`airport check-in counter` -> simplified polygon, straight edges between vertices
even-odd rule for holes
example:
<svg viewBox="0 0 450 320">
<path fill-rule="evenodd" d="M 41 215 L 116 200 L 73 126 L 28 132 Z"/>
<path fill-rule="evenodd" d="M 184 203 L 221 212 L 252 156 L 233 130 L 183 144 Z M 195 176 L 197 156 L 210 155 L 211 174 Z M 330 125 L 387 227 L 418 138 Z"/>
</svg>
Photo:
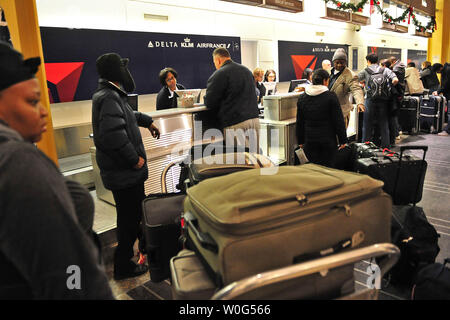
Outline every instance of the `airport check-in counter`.
<svg viewBox="0 0 450 320">
<path fill-rule="evenodd" d="M 153 119 L 161 134 L 160 139 L 154 139 L 147 128 L 140 128 L 145 149 L 147 153 L 147 164 L 149 172 L 149 177 L 145 184 L 145 193 L 161 193 L 161 173 L 169 163 L 180 161 L 186 157 L 193 144 L 209 142 L 203 138 L 204 130 L 194 126 L 194 122 L 200 113 L 206 110 L 205 105 L 195 103 L 194 107 L 169 109 L 158 111 L 147 112 Z M 260 146 L 264 155 L 268 156 L 275 164 L 294 165 L 294 150 L 297 144 L 296 131 L 296 115 L 299 93 L 291 93 L 264 97 L 265 118 L 260 120 Z M 88 160 L 83 153 L 81 158 L 71 157 L 72 161 L 81 164 L 85 162 L 84 168 L 89 169 L 84 172 L 89 174 L 84 180 L 84 185 L 92 184 L 96 189 L 96 193 L 98 198 L 114 205 L 112 194 L 109 190 L 105 189 L 101 180 L 100 172 L 95 159 L 95 150 L 92 139 L 88 139 L 91 128 L 91 124 L 83 131 L 77 128 L 77 140 L 83 143 L 90 142 L 88 153 Z M 179 179 L 180 167 L 175 165 L 168 173 L 166 183 L 168 192 L 176 192 L 176 185 Z M 353 112 L 348 131 L 349 136 L 355 134 L 354 129 L 357 124 L 357 118 Z M 65 130 L 65 135 L 73 129 Z"/>
<path fill-rule="evenodd" d="M 149 177 L 145 183 L 145 193 L 161 193 L 161 173 L 169 163 L 180 161 L 186 157 L 192 145 L 209 141 L 203 137 L 204 128 L 199 128 L 194 126 L 197 114 L 207 109 L 204 105 L 197 104 L 191 108 L 177 108 L 145 113 L 152 117 L 161 134 L 160 139 L 154 139 L 147 128 L 140 128 L 145 149 L 147 153 L 147 164 L 149 172 Z M 293 164 L 293 159 L 289 159 L 289 154 L 293 154 L 293 150 L 296 144 L 295 127 L 295 120 L 296 109 L 290 108 L 289 113 L 285 113 L 285 107 L 281 107 L 282 117 L 289 117 L 289 120 L 280 120 L 260 119 L 261 128 L 260 133 L 260 144 L 263 154 L 268 155 L 275 164 Z M 98 198 L 114 205 L 115 203 L 111 192 L 104 188 L 95 157 L 95 147 L 90 147 L 93 172 L 93 178 Z M 167 174 L 166 184 L 168 192 L 176 192 L 176 185 L 179 179 L 180 167 L 175 165 Z M 298 94 L 293 98 L 289 94 L 289 99 L 282 99 L 282 105 L 296 104 Z M 272 109 L 268 109 L 266 113 L 271 114 Z M 286 104 L 287 100 L 291 101 Z"/>
</svg>

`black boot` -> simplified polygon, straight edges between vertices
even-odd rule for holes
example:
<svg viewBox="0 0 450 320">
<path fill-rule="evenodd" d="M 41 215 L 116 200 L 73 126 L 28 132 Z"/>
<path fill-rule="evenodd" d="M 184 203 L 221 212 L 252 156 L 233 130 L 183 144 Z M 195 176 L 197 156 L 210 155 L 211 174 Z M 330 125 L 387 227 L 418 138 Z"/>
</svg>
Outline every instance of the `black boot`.
<svg viewBox="0 0 450 320">
<path fill-rule="evenodd" d="M 143 274 L 147 272 L 148 270 L 148 266 L 144 264 L 140 265 L 133 262 L 134 261 L 129 261 L 128 265 L 122 266 L 115 266 L 114 269 L 114 279 L 117 280 L 121 280 L 123 279 L 135 277 Z"/>
</svg>

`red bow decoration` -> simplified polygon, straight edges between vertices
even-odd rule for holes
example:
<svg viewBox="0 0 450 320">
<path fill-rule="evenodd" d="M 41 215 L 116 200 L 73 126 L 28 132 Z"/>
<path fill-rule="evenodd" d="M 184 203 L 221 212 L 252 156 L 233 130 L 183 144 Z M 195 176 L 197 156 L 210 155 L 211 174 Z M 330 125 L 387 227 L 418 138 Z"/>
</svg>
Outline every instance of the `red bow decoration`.
<svg viewBox="0 0 450 320">
<path fill-rule="evenodd" d="M 413 11 L 413 7 L 410 6 L 409 9 L 408 20 L 408 24 L 410 24 L 411 14 L 412 16 Z"/>
</svg>

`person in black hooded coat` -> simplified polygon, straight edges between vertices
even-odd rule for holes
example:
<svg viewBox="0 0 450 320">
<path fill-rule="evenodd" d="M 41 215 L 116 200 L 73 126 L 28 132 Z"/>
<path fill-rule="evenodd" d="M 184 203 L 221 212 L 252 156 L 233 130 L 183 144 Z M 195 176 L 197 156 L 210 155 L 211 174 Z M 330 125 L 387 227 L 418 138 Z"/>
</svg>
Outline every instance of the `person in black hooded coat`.
<svg viewBox="0 0 450 320">
<path fill-rule="evenodd" d="M 154 138 L 159 138 L 160 134 L 151 117 L 142 113 L 132 110 L 127 101 L 127 92 L 132 92 L 135 87 L 134 81 L 127 67 L 129 59 L 122 59 L 117 53 L 107 53 L 99 57 L 96 62 L 97 70 L 100 77 L 98 87 L 92 97 L 92 123 L 96 153 L 96 158 L 102 180 L 105 188 L 111 190 L 116 204 L 117 218 L 117 236 L 118 244 L 114 257 L 114 278 L 118 280 L 139 275 L 145 273 L 148 268 L 144 265 L 135 264 L 131 259 L 134 255 L 133 246 L 140 233 L 139 229 L 142 216 L 142 202 L 145 197 L 144 188 L 144 182 L 148 177 L 148 170 L 146 162 L 146 154 L 138 126 L 148 128 Z"/>
</svg>

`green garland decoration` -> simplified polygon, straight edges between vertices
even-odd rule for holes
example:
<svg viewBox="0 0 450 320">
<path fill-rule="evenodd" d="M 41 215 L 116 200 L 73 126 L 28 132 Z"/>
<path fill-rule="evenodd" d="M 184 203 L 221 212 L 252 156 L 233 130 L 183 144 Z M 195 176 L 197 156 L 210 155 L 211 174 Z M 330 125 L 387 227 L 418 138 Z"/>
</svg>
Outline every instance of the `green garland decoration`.
<svg viewBox="0 0 450 320">
<path fill-rule="evenodd" d="M 430 20 L 427 25 L 423 25 L 416 19 L 414 11 L 412 7 L 408 7 L 401 15 L 395 18 L 390 15 L 387 10 L 382 9 L 378 0 L 374 0 L 373 5 L 377 8 L 378 12 L 382 15 L 383 21 L 387 23 L 394 24 L 401 22 L 401 21 L 405 22 L 409 14 L 411 19 L 412 18 L 414 26 L 415 26 L 417 31 L 423 32 L 427 30 L 434 32 L 436 28 L 436 21 L 434 16 L 429 18 Z M 343 10 L 345 11 L 350 10 L 354 12 L 362 12 L 364 6 L 371 2 L 368 0 L 361 0 L 358 4 L 348 3 L 343 1 L 335 0 L 322 0 L 327 4 L 330 2 L 337 6 L 338 10 Z"/>
</svg>

